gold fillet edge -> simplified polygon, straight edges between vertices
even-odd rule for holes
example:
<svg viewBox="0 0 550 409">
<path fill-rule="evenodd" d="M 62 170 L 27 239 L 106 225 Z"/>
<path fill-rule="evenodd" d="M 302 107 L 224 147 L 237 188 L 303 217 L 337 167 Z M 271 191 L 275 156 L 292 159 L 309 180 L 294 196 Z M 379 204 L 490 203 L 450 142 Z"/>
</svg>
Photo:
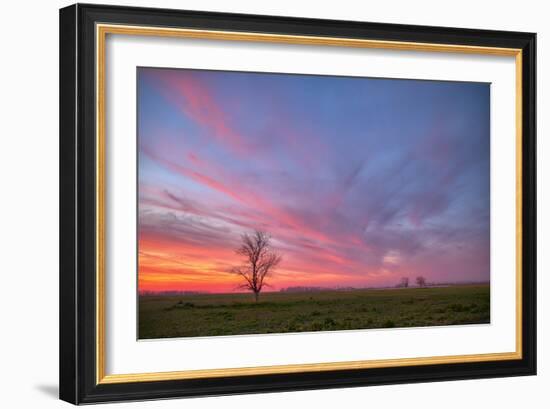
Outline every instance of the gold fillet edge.
<svg viewBox="0 0 550 409">
<path fill-rule="evenodd" d="M 350 38 L 292 35 L 246 32 L 174 28 L 162 27 L 137 26 L 118 24 L 106 24 L 98 23 L 95 28 L 103 34 L 136 35 L 191 38 L 221 40 L 299 44 L 304 45 L 314 45 L 337 46 L 361 48 L 386 49 L 464 53 L 509 56 L 516 56 L 520 49 L 510 48 L 477 46 L 396 41 L 356 39 Z"/>
<path fill-rule="evenodd" d="M 96 30 L 96 133 L 96 200 L 96 277 L 96 383 L 100 383 L 105 377 L 105 266 L 105 261 L 104 257 L 105 251 L 105 204 L 104 195 L 106 187 L 105 178 L 105 35 L 103 30 Z"/>
<path fill-rule="evenodd" d="M 446 356 L 422 358 L 407 358 L 359 361 L 336 362 L 317 364 L 304 364 L 235 368 L 162 372 L 127 374 L 107 375 L 101 380 L 100 384 L 106 384 L 171 380 L 196 379 L 218 377 L 243 376 L 275 374 L 285 374 L 301 372 L 319 372 L 333 370 L 343 370 L 376 368 L 399 367 L 417 365 L 429 365 L 471 362 L 508 360 L 519 359 L 515 352 L 504 353 Z"/>
<path fill-rule="evenodd" d="M 454 363 L 522 359 L 522 353 L 522 218 L 522 165 L 521 158 L 522 124 L 522 49 L 441 44 L 421 43 L 325 37 L 299 36 L 243 32 L 237 32 L 102 24 L 96 24 L 96 31 L 96 122 L 97 130 L 96 153 L 96 207 L 97 211 L 96 220 L 96 318 L 96 383 L 101 384 L 207 378 L 225 376 L 235 376 L 305 372 L 315 372 L 335 370 L 375 368 Z M 516 352 L 394 359 L 271 366 L 201 370 L 105 375 L 105 301 L 104 262 L 105 224 L 104 207 L 105 173 L 105 46 L 106 34 L 142 35 L 225 40 L 339 46 L 365 48 L 465 53 L 508 56 L 515 56 L 516 72 Z"/>
<path fill-rule="evenodd" d="M 516 117 L 515 121 L 516 125 L 516 350 L 519 354 L 519 359 L 523 358 L 523 348 L 522 331 L 523 325 L 522 316 L 522 302 L 523 286 L 522 281 L 523 277 L 522 270 L 522 247 L 523 243 L 522 218 L 522 202 L 523 198 L 522 185 L 522 137 L 523 123 L 522 118 L 523 114 L 522 107 L 523 103 L 522 94 L 523 86 L 522 69 L 523 59 L 522 50 L 516 54 L 515 60 L 516 76 L 516 85 L 515 89 L 516 95 Z"/>
</svg>

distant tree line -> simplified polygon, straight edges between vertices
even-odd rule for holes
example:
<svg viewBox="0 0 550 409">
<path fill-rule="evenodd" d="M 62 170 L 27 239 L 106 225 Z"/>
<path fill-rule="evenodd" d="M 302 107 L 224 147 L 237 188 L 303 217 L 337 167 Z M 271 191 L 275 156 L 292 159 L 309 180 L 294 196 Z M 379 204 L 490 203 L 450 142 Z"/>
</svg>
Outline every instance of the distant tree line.
<svg viewBox="0 0 550 409">
<path fill-rule="evenodd" d="M 206 291 L 202 291 L 180 290 L 172 290 L 156 291 L 146 290 L 144 291 L 140 291 L 139 294 L 141 296 L 177 296 L 194 295 L 207 294 L 210 292 Z"/>
<path fill-rule="evenodd" d="M 310 286 L 292 286 L 290 287 L 282 288 L 278 291 L 283 292 L 309 292 L 332 291 L 348 291 L 357 290 L 357 288 L 349 286 L 347 287 L 332 287 Z"/>
</svg>

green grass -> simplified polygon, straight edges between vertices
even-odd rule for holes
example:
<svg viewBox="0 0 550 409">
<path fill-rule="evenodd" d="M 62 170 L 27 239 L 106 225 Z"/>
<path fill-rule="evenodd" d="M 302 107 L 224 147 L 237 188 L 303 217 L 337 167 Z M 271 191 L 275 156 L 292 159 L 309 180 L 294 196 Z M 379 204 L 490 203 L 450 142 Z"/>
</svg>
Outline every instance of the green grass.
<svg viewBox="0 0 550 409">
<path fill-rule="evenodd" d="M 214 294 L 175 296 L 141 296 L 139 300 L 139 339 L 178 337 L 276 333 L 382 328 L 392 328 L 485 323 L 490 321 L 490 294 L 488 285 L 465 285 L 447 287 L 310 292 L 296 293 L 262 293 L 259 302 L 255 303 L 251 294 Z"/>
</svg>

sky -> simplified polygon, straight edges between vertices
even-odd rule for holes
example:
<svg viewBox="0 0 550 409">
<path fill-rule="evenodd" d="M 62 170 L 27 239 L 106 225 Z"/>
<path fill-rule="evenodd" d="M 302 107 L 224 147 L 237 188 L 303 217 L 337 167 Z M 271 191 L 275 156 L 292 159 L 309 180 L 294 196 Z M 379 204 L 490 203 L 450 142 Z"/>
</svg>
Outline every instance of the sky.
<svg viewBox="0 0 550 409">
<path fill-rule="evenodd" d="M 272 246 L 284 259 L 267 280 L 271 291 L 298 286 L 327 287 L 373 287 L 397 285 L 401 278 L 422 276 L 434 283 L 490 281 L 490 85 L 477 83 L 151 68 L 138 68 L 138 291 L 183 291 L 234 292 L 242 282 L 229 271 L 243 260 L 235 252 L 243 234 L 259 230 L 270 233 Z"/>
</svg>

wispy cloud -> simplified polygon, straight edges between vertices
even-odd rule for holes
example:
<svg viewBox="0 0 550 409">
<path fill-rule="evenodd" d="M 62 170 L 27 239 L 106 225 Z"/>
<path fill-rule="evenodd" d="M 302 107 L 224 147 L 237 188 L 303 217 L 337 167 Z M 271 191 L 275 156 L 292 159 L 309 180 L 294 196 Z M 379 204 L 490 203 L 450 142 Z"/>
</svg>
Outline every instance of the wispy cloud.
<svg viewBox="0 0 550 409">
<path fill-rule="evenodd" d="M 276 288 L 292 285 L 356 286 L 389 285 L 403 275 L 423 275 L 432 281 L 488 280 L 489 276 L 489 86 L 484 84 L 388 80 L 139 68 L 139 209 L 140 289 L 164 289 L 230 291 L 235 288 L 235 278 L 226 272 L 238 259 L 233 250 L 243 232 L 258 228 L 269 231 L 285 258 L 272 282 Z"/>
</svg>

